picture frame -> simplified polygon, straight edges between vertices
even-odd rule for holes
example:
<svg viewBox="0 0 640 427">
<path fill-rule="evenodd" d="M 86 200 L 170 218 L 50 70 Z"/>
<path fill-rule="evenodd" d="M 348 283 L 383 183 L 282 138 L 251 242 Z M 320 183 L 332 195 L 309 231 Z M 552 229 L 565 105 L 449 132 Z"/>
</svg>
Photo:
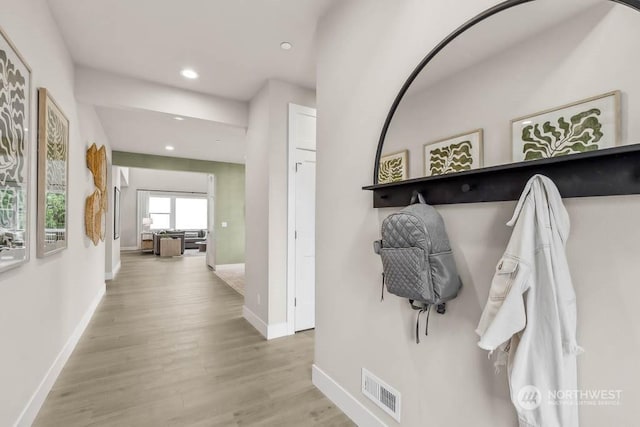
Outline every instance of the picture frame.
<svg viewBox="0 0 640 427">
<path fill-rule="evenodd" d="M 57 253 L 67 248 L 68 242 L 68 200 L 69 120 L 46 88 L 38 88 L 38 192 L 37 257 L 44 257 Z"/>
<path fill-rule="evenodd" d="M 378 174 L 378 184 L 397 182 L 408 179 L 408 150 L 404 150 L 402 151 L 396 152 L 384 155 L 380 158 L 380 164 Z"/>
<path fill-rule="evenodd" d="M 113 234 L 114 240 L 119 239 L 120 235 L 120 190 L 116 187 L 114 187 L 114 230 Z"/>
<path fill-rule="evenodd" d="M 621 125 L 620 112 L 621 93 L 618 89 L 617 90 L 515 119 L 511 120 L 512 146 L 512 160 L 516 162 L 556 157 L 614 147 L 618 145 L 620 141 Z"/>
<path fill-rule="evenodd" d="M 30 180 L 31 148 L 33 108 L 32 70 L 4 30 L 0 27 L 0 74 L 0 78 L 7 83 L 0 88 L 4 102 L 0 102 L 0 112 L 3 118 L 0 122 L 0 135 L 3 140 L 0 146 L 0 157 L 4 160 L 0 173 L 0 272 L 17 267 L 29 261 L 30 247 L 30 221 L 31 215 L 30 192 L 31 184 Z"/>
<path fill-rule="evenodd" d="M 481 168 L 483 165 L 483 128 L 470 131 L 427 143 L 423 147 L 424 171 L 424 176 L 435 176 Z"/>
</svg>

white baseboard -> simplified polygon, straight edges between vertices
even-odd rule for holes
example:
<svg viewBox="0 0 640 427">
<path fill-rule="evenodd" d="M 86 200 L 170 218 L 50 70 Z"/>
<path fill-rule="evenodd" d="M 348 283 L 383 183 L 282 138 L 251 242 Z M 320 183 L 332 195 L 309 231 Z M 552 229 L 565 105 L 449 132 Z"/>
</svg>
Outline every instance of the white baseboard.
<svg viewBox="0 0 640 427">
<path fill-rule="evenodd" d="M 104 296 L 106 289 L 106 284 L 103 284 L 99 291 L 69 338 L 40 383 L 29 401 L 21 413 L 14 425 L 16 427 L 23 427 L 31 426 L 35 419 L 47 396 L 82 335 L 89 323 L 98 305 Z"/>
<path fill-rule="evenodd" d="M 243 317 L 259 332 L 268 340 L 269 340 L 289 335 L 287 326 L 287 322 L 281 323 L 268 325 L 257 315 L 247 307 L 243 305 Z"/>
<path fill-rule="evenodd" d="M 111 280 L 115 279 L 121 267 L 121 262 L 119 261 L 117 265 L 114 267 L 112 272 L 105 272 L 105 280 Z"/>
<path fill-rule="evenodd" d="M 268 328 L 266 323 L 252 311 L 247 307 L 243 305 L 243 317 L 262 335 L 267 339 L 267 335 Z"/>
<path fill-rule="evenodd" d="M 317 366 L 314 364 L 312 367 L 312 381 L 315 386 L 340 409 L 354 422 L 361 427 L 386 427 L 388 426 L 346 390 Z"/>
<path fill-rule="evenodd" d="M 128 247 L 121 247 L 120 250 L 123 251 L 136 251 L 140 250 L 140 248 L 136 246 L 132 246 Z"/>
</svg>

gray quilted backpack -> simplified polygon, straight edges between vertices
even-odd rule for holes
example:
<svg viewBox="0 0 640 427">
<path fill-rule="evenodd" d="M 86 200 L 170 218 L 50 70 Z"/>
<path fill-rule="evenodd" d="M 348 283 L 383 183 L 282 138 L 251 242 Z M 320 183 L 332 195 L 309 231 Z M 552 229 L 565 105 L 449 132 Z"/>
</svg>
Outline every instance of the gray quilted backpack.
<svg viewBox="0 0 640 427">
<path fill-rule="evenodd" d="M 428 319 L 432 305 L 436 305 L 438 313 L 443 314 L 446 309 L 445 302 L 456 297 L 462 285 L 458 273 L 442 217 L 433 207 L 425 204 L 423 197 L 417 193 L 412 199 L 412 204 L 389 216 L 383 221 L 381 231 L 382 239 L 374 242 L 374 250 L 381 256 L 383 267 L 382 300 L 385 284 L 389 293 L 408 299 L 412 308 L 418 311 L 416 323 L 416 342 L 419 343 L 419 321 L 421 313 L 426 312 L 426 320 L 425 335 L 428 335 Z"/>
</svg>

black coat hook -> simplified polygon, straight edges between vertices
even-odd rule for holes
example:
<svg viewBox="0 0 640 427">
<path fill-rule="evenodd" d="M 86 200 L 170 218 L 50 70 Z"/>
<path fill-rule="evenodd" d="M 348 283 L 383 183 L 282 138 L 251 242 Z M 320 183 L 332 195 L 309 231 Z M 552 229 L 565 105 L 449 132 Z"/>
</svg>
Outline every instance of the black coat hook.
<svg viewBox="0 0 640 427">
<path fill-rule="evenodd" d="M 421 203 L 426 203 L 426 199 L 422 193 L 416 190 L 414 190 L 411 197 L 410 202 L 410 204 Z"/>
</svg>

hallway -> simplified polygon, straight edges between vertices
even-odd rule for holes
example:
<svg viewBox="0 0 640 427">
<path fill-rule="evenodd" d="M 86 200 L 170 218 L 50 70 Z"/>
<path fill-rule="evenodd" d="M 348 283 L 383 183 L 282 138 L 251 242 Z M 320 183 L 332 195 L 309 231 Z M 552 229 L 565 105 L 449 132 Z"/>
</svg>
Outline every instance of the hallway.
<svg viewBox="0 0 640 427">
<path fill-rule="evenodd" d="M 117 279 L 108 283 L 107 292 L 90 324 L 50 393 L 34 425 L 39 426 L 88 426 L 107 425 L 130 426 L 242 426 L 253 425 L 292 426 L 322 425 L 331 426 L 354 425 L 311 384 L 311 365 L 313 357 L 314 333 L 308 332 L 267 342 L 241 317 L 242 297 L 207 270 L 202 257 L 163 258 L 135 253 L 122 255 L 122 269 Z"/>
</svg>

